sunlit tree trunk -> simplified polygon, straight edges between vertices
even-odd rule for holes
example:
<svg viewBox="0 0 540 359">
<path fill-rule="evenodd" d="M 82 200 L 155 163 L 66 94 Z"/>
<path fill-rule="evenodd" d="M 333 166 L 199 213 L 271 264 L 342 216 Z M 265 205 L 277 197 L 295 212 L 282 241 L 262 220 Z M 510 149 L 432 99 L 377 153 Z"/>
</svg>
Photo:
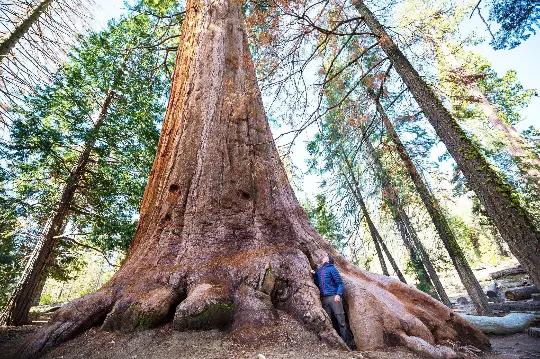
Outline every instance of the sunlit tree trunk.
<svg viewBox="0 0 540 359">
<path fill-rule="evenodd" d="M 491 311 L 488 304 L 487 298 L 483 290 L 471 269 L 460 246 L 441 209 L 437 200 L 430 192 L 427 186 L 418 172 L 414 163 L 408 154 L 405 148 L 381 104 L 376 96 L 372 91 L 368 89 L 370 96 L 374 101 L 378 112 L 393 142 L 400 157 L 404 164 L 405 168 L 422 200 L 441 239 L 464 286 L 472 300 L 479 315 L 489 314 Z"/>
<path fill-rule="evenodd" d="M 342 159 L 345 164 L 345 168 L 341 174 L 344 178 L 357 203 L 360 208 L 368 226 L 372 238 L 378 255 L 383 273 L 388 276 L 388 271 L 381 251 L 381 247 L 387 257 L 395 273 L 402 282 L 407 283 L 404 277 L 378 231 L 372 220 L 360 190 L 360 185 L 354 173 L 353 167 L 349 160 L 343 146 L 339 145 L 339 149 Z"/>
<path fill-rule="evenodd" d="M 536 227 L 530 215 L 517 200 L 511 188 L 489 164 L 479 149 L 468 137 L 448 111 L 407 59 L 363 1 L 353 0 L 353 4 L 357 9 L 368 27 L 378 39 L 379 44 L 388 57 L 420 107 L 462 172 L 467 181 L 467 185 L 475 192 L 490 217 L 509 247 L 512 253 L 526 269 L 535 283 L 540 283 L 540 230 Z"/>
<path fill-rule="evenodd" d="M 435 45 L 444 57 L 444 61 L 450 65 L 450 70 L 455 77 L 460 80 L 459 85 L 464 86 L 467 90 L 474 103 L 478 104 L 488 121 L 497 131 L 502 137 L 510 155 L 513 157 L 522 175 L 535 191 L 540 195 L 540 157 L 531 151 L 530 146 L 520 133 L 510 124 L 506 123 L 500 116 L 494 104 L 490 102 L 486 95 L 480 88 L 475 81 L 467 80 L 470 76 L 449 47 L 442 41 L 438 41 Z"/>
<path fill-rule="evenodd" d="M 451 306 L 450 300 L 439 279 L 439 277 L 427 255 L 412 225 L 408 215 L 402 206 L 401 202 L 397 196 L 397 189 L 393 187 L 383 166 L 378 155 L 369 140 L 366 140 L 366 146 L 367 152 L 372 161 L 376 172 L 381 176 L 383 199 L 389 207 L 404 244 L 409 252 L 409 255 L 417 273 L 421 283 L 426 283 L 428 292 L 436 291 L 441 301 L 447 306 Z M 429 273 L 426 272 L 426 267 Z M 421 248 L 418 248 L 420 244 Z"/>
<path fill-rule="evenodd" d="M 29 30 L 39 18 L 52 2 L 52 0 L 42 0 L 36 5 L 30 9 L 28 11 L 26 15 L 15 27 L 9 34 L 0 40 L 0 62 L 7 56 L 17 43 Z"/>
<path fill-rule="evenodd" d="M 485 350 L 490 344 L 484 335 L 433 298 L 392 278 L 363 271 L 349 263 L 318 235 L 294 195 L 274 144 L 264 111 L 244 28 L 241 3 L 230 0 L 204 1 L 194 0 L 186 2 L 186 12 L 169 101 L 156 157 L 142 201 L 138 227 L 123 265 L 108 283 L 96 292 L 68 304 L 55 313 L 50 322 L 27 340 L 18 355 L 24 358 L 33 358 L 96 324 L 106 329 L 127 331 L 154 327 L 170 319 L 177 330 L 222 328 L 229 330 L 232 337 L 254 342 L 263 329 L 275 324 L 279 315 L 292 316 L 332 345 L 344 347 L 322 307 L 310 270 L 328 253 L 332 254 L 344 280 L 344 297 L 348 305 L 350 326 L 359 349 L 378 348 L 397 343 L 429 356 L 456 357 L 454 350 L 440 344 L 448 342 L 474 345 Z"/>
<path fill-rule="evenodd" d="M 33 251 L 11 296 L 3 310 L 0 317 L 0 323 L 7 325 L 22 325 L 27 323 L 29 311 L 39 291 L 39 285 L 45 274 L 46 266 L 49 261 L 58 241 L 59 236 L 61 235 L 80 180 L 84 174 L 99 131 L 103 124 L 114 96 L 114 91 L 112 87 L 108 92 L 102 105 L 100 113 L 84 146 L 70 172 L 60 193 L 58 203 L 44 227 Z"/>
<path fill-rule="evenodd" d="M 451 307 L 451 303 L 449 298 L 431 261 L 427 253 L 414 228 L 411 223 L 408 215 L 401 210 L 400 209 L 400 213 L 403 212 L 400 216 L 407 229 L 409 236 L 418 252 L 419 255 L 423 263 L 429 274 L 429 277 L 434 285 L 438 295 L 442 302 L 449 307 Z"/>
</svg>

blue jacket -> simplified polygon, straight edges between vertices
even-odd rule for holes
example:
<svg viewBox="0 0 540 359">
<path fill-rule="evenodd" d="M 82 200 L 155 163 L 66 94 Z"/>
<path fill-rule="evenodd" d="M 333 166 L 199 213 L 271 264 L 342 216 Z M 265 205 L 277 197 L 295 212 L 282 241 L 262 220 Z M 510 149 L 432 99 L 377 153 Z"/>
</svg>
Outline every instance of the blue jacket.
<svg viewBox="0 0 540 359">
<path fill-rule="evenodd" d="M 315 283 L 319 288 L 322 296 L 337 295 L 342 295 L 343 289 L 343 282 L 338 270 L 334 265 L 329 263 L 325 263 L 319 268 L 313 276 Z"/>
</svg>

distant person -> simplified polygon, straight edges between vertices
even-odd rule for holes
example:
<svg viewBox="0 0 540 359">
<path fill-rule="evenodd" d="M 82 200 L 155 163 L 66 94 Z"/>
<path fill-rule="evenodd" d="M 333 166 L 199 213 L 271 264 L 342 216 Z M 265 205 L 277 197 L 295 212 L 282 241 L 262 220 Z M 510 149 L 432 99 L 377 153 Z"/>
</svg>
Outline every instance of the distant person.
<svg viewBox="0 0 540 359">
<path fill-rule="evenodd" d="M 331 255 L 327 254 L 323 257 L 323 263 L 319 269 L 316 272 L 312 270 L 313 277 L 315 284 L 319 287 L 321 298 L 323 308 L 330 317 L 334 316 L 339 326 L 339 332 L 340 336 L 346 344 L 350 346 L 348 335 L 347 325 L 341 297 L 343 292 L 343 282 L 339 272 L 334 265 L 334 259 Z"/>
</svg>

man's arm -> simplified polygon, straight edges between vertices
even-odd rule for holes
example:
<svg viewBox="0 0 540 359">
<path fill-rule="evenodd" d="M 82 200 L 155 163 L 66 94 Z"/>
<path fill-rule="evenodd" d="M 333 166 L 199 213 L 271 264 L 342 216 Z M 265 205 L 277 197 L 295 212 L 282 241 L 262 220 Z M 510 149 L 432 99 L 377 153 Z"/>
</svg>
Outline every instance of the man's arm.
<svg viewBox="0 0 540 359">
<path fill-rule="evenodd" d="M 335 267 L 331 272 L 332 277 L 334 281 L 337 285 L 337 295 L 342 296 L 343 290 L 343 282 L 338 270 Z"/>
<path fill-rule="evenodd" d="M 319 284 L 318 275 L 317 271 L 313 271 L 312 269 L 313 275 L 313 279 L 317 287 L 319 287 Z"/>
</svg>

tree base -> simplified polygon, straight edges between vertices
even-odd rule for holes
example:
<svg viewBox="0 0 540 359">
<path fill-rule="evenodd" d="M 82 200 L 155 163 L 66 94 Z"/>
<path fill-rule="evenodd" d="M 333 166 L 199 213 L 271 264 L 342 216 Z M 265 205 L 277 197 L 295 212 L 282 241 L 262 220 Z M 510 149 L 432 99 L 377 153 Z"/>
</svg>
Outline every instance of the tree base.
<svg viewBox="0 0 540 359">
<path fill-rule="evenodd" d="M 346 350 L 346 346 L 334 330 L 330 319 L 322 308 L 318 291 L 311 279 L 309 261 L 304 252 L 291 250 L 283 251 L 274 248 L 272 253 L 269 249 L 259 254 L 247 253 L 226 260 L 222 258 L 206 269 L 188 270 L 189 276 L 175 276 L 173 268 L 152 269 L 145 275 L 132 275 L 128 265 L 124 266 L 105 287 L 99 291 L 67 304 L 54 315 L 48 324 L 28 339 L 16 357 L 21 358 L 35 358 L 41 356 L 51 348 L 96 325 L 101 325 L 104 330 L 128 332 L 156 327 L 169 321 L 176 330 L 201 330 L 216 329 L 227 330 L 231 336 L 243 342 L 255 344 L 265 328 L 271 328 L 278 320 L 278 310 L 282 310 L 295 318 L 330 346 Z M 400 345 L 422 355 L 439 358 L 460 357 L 459 347 L 473 346 L 481 350 L 489 349 L 490 344 L 485 336 L 442 304 L 429 296 L 394 279 L 362 271 L 339 257 L 336 262 L 345 283 L 344 297 L 348 304 L 349 323 L 359 350 L 372 350 Z M 220 278 L 219 273 L 228 273 Z M 211 272 L 214 279 L 209 281 Z"/>
</svg>

